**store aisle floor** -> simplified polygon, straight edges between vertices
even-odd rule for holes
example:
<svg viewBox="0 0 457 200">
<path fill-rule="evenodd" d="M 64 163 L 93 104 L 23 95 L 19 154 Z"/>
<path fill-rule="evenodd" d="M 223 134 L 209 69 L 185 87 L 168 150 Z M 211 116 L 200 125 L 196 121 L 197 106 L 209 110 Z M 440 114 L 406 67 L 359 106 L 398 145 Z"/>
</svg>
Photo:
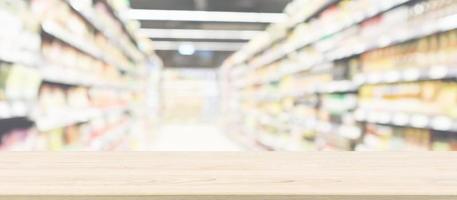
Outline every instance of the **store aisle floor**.
<svg viewBox="0 0 457 200">
<path fill-rule="evenodd" d="M 151 150 L 156 151 L 239 151 L 243 149 L 239 146 L 224 135 L 223 131 L 215 125 L 209 124 L 164 124 L 159 130 L 152 145 Z"/>
</svg>

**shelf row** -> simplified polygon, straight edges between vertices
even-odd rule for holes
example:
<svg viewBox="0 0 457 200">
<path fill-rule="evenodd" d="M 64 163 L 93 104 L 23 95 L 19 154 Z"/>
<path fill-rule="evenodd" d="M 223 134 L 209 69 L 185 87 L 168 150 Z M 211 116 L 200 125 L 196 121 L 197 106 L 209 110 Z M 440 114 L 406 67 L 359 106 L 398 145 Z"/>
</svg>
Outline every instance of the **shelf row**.
<svg viewBox="0 0 457 200">
<path fill-rule="evenodd" d="M 48 113 L 44 115 L 32 114 L 31 118 L 34 119 L 36 126 L 39 131 L 49 131 L 55 129 L 77 124 L 87 122 L 91 120 L 106 116 L 114 115 L 122 113 L 129 111 L 129 107 L 121 107 L 117 108 L 92 108 L 74 109 L 60 110 L 55 113 Z"/>
<path fill-rule="evenodd" d="M 391 112 L 383 110 L 368 110 L 360 109 L 355 111 L 354 115 L 357 120 L 360 121 L 390 125 L 396 126 L 411 127 L 417 128 L 430 129 L 440 131 L 448 131 L 457 132 L 457 119 L 448 116 L 442 115 L 430 115 L 418 113 L 399 112 L 391 111 Z"/>
<path fill-rule="evenodd" d="M 323 83 L 318 85 L 299 88 L 299 87 L 294 88 L 294 90 L 283 93 L 273 93 L 269 92 L 259 93 L 255 94 L 255 99 L 271 101 L 289 97 L 299 97 L 317 94 L 340 93 L 346 93 L 357 92 L 362 85 L 373 84 L 390 84 L 408 82 L 424 81 L 443 80 L 453 80 L 457 79 L 457 68 L 453 67 L 435 66 L 436 67 L 425 68 L 423 69 L 413 68 L 401 70 L 392 70 L 388 72 L 378 72 L 362 74 L 357 74 L 353 80 L 332 81 Z"/>
<path fill-rule="evenodd" d="M 312 4 L 302 8 L 301 9 L 300 5 L 292 5 L 293 3 L 289 4 L 285 9 L 286 13 L 289 9 L 290 10 L 288 14 L 291 19 L 287 21 L 285 27 L 275 27 L 275 25 L 271 25 L 264 35 L 269 37 L 265 38 L 269 38 L 268 42 L 264 42 L 263 46 L 252 50 L 248 48 L 241 49 L 244 55 L 239 59 L 237 59 L 236 64 L 240 64 L 248 61 L 254 57 L 258 56 L 268 50 L 273 46 L 282 42 L 286 40 L 288 32 L 292 31 L 294 27 L 302 23 L 308 22 L 314 18 L 324 10 L 335 4 L 341 0 L 319 0 L 321 1 L 307 2 Z M 278 29 L 285 29 L 287 30 L 279 31 L 283 34 L 277 36 Z M 239 53 L 235 55 L 242 55 Z"/>
<path fill-rule="evenodd" d="M 270 101 L 273 100 L 279 100 L 284 98 L 295 97 L 299 97 L 312 95 L 317 94 L 340 93 L 356 93 L 360 86 L 357 82 L 345 80 L 341 81 L 334 81 L 328 82 L 313 86 L 309 86 L 298 88 L 300 87 L 293 88 L 293 90 L 284 92 L 276 92 L 274 93 L 270 91 L 260 92 L 256 93 L 254 97 L 251 97 L 254 99 L 261 100 L 259 101 L 266 100 Z M 245 98 L 251 98 L 250 95 Z"/>
<path fill-rule="evenodd" d="M 399 69 L 379 72 L 365 73 L 359 73 L 354 76 L 354 80 L 348 80 L 334 81 L 321 84 L 315 87 L 305 88 L 286 96 L 297 96 L 301 94 L 322 93 L 328 93 L 347 92 L 356 91 L 360 86 L 368 84 L 378 84 L 393 83 L 410 82 L 423 81 L 438 80 L 457 79 L 457 68 L 452 66 L 432 66 L 434 67 L 418 68 L 414 67 L 414 68 Z M 273 79 L 268 79 L 261 82 L 260 83 L 264 84 L 270 83 L 281 80 L 278 78 Z M 242 88 L 239 83 L 235 84 L 238 88 Z M 256 85 L 261 85 L 258 81 Z"/>
<path fill-rule="evenodd" d="M 417 131 L 414 137 L 430 137 L 424 134 L 426 130 L 433 132 L 435 138 L 444 138 L 457 136 L 457 130 L 455 126 L 457 119 L 446 116 L 432 115 L 428 115 L 419 113 L 401 112 L 389 112 L 374 110 L 368 110 L 358 109 L 353 113 L 358 123 L 352 125 L 335 123 L 330 122 L 317 119 L 311 116 L 296 116 L 287 112 L 275 115 L 268 114 L 261 111 L 253 111 L 251 108 L 250 111 L 243 112 L 243 116 L 237 126 L 242 126 L 243 132 L 239 137 L 244 137 L 244 144 L 250 144 L 249 147 L 253 148 L 255 143 L 259 142 L 268 147 L 263 150 L 315 150 L 317 144 L 321 142 L 328 143 L 330 139 L 340 144 L 349 148 L 354 148 L 365 143 L 371 143 L 366 139 L 372 139 L 373 135 L 372 131 L 373 126 L 379 127 L 379 132 L 377 136 L 382 140 L 386 128 L 392 129 Z M 300 145 L 304 145 L 307 147 L 301 149 Z"/>
<path fill-rule="evenodd" d="M 120 49 L 133 60 L 138 60 L 142 58 L 137 55 L 139 54 L 132 53 L 132 50 L 127 48 L 126 40 L 119 40 L 108 27 L 104 26 L 102 22 L 101 23 L 95 15 L 95 11 L 89 7 L 81 7 L 80 2 L 73 0 L 65 0 L 71 8 L 88 22 L 93 27 L 107 37 L 116 47 Z M 125 33 L 140 53 L 141 51 L 136 44 L 135 38 L 133 35 L 125 25 L 122 25 L 122 28 Z M 107 6 L 113 16 L 120 24 L 125 24 L 119 17 L 115 11 L 109 6 Z"/>
<path fill-rule="evenodd" d="M 338 113 L 355 120 L 359 122 L 365 122 L 383 124 L 387 125 L 428 129 L 439 131 L 457 132 L 457 118 L 455 118 L 455 108 L 448 104 L 432 102 L 430 100 L 425 102 L 419 102 L 413 101 L 405 102 L 389 100 L 365 100 L 359 103 L 353 93 L 351 98 L 346 94 L 325 94 L 332 96 L 317 97 L 319 96 L 295 98 L 293 99 L 287 98 L 283 100 L 277 98 L 263 99 L 251 99 L 249 102 L 254 105 L 265 105 L 274 103 L 280 105 L 284 104 L 288 105 L 291 104 L 305 106 L 318 112 L 332 113 L 331 115 Z M 325 125 L 312 116 L 306 116 L 294 117 L 288 113 L 279 114 L 274 118 L 269 115 L 261 114 L 258 112 L 243 112 L 243 115 L 253 116 L 260 122 L 276 128 L 282 130 L 290 129 L 295 124 L 302 128 L 317 127 L 325 127 L 336 126 L 332 123 Z M 414 112 L 416 108 L 422 106 L 428 106 L 429 108 Z M 412 111 L 408 111 L 408 109 L 413 109 Z M 444 94 L 436 94 L 443 96 Z M 333 131 L 337 133 L 340 131 Z M 349 111 L 355 109 L 355 111 Z M 405 105 L 402 107 L 398 106 Z"/>
<path fill-rule="evenodd" d="M 394 70 L 379 72 L 375 72 L 363 74 L 359 74 L 354 77 L 354 82 L 359 85 L 368 84 L 393 83 L 404 82 L 425 81 L 432 80 L 436 80 L 457 79 L 457 67 L 451 66 L 441 66 L 436 66 L 425 68 L 410 68 Z"/>
<path fill-rule="evenodd" d="M 91 43 L 83 39 L 77 37 L 69 33 L 52 22 L 48 21 L 43 23 L 42 27 L 44 32 L 45 32 L 72 46 L 73 47 L 84 52 L 93 57 L 106 63 L 116 67 L 120 70 L 135 74 L 136 72 L 132 70 L 118 64 L 110 59 L 109 56 L 104 55 L 100 50 Z"/>
<path fill-rule="evenodd" d="M 126 143 L 126 138 L 123 138 L 123 136 L 126 136 L 132 128 L 133 124 L 131 121 L 126 121 L 128 122 L 123 122 L 117 125 L 113 128 L 107 131 L 107 132 L 92 139 L 90 146 L 89 145 L 89 150 L 94 151 L 103 151 L 116 149 L 116 148 L 119 144 L 120 143 Z"/>
<path fill-rule="evenodd" d="M 71 69 L 60 67 L 47 63 L 41 62 L 41 64 L 34 63 L 38 65 L 44 65 L 39 67 L 38 66 L 34 67 L 31 66 L 27 67 L 20 65 L 15 64 L 11 65 L 7 64 L 0 64 L 0 66 L 5 68 L 9 68 L 10 71 L 0 72 L 1 76 L 10 77 L 7 79 L 21 79 L 20 77 L 29 77 L 29 85 L 35 85 L 35 82 L 46 82 L 67 85 L 88 87 L 99 88 L 103 88 L 119 90 L 124 90 L 137 91 L 141 89 L 137 84 L 136 81 L 110 81 L 101 79 L 93 76 L 79 70 Z M 10 80 L 7 84 L 13 84 Z M 4 87 L 9 87 L 6 83 Z M 14 61 L 5 61 L 8 62 L 16 62 Z M 5 60 L 0 59 L 0 62 Z"/>
<path fill-rule="evenodd" d="M 411 27 L 406 27 L 400 30 L 395 32 L 398 34 L 380 35 L 378 40 L 367 41 L 352 48 L 344 49 L 338 51 L 330 52 L 327 56 L 329 60 L 340 60 L 346 58 L 364 53 L 372 50 L 403 43 L 435 34 L 448 31 L 453 30 L 457 28 L 457 14 L 453 15 L 450 15 L 439 19 L 438 21 L 428 22 L 420 24 L 419 30 Z"/>
<path fill-rule="evenodd" d="M 34 66 L 38 61 L 39 60 L 36 55 L 33 54 L 29 52 L 23 51 L 18 52 L 10 49 L 2 48 L 0 46 L 0 61 L 5 62 L 11 63 L 15 63 L 22 64 L 28 66 Z"/>
<path fill-rule="evenodd" d="M 256 118 L 260 124 L 269 127 L 286 132 L 298 132 L 298 136 L 303 137 L 303 132 L 310 131 L 317 131 L 319 132 L 335 134 L 348 139 L 354 140 L 359 138 L 362 134 L 362 129 L 354 125 L 343 125 L 339 124 L 316 119 L 309 116 L 302 116 L 300 117 L 296 116 L 292 116 L 289 114 L 285 114 L 287 119 L 281 120 L 270 115 L 266 114 L 258 114 L 259 112 L 256 113 L 257 117 Z"/>
<path fill-rule="evenodd" d="M 84 73 L 69 69 L 62 69 L 62 67 L 53 67 L 52 65 L 48 65 L 41 70 L 40 69 L 42 79 L 47 82 L 56 83 L 67 85 L 72 85 L 90 87 L 104 88 L 108 88 L 122 90 L 129 90 L 133 91 L 141 89 L 138 87 L 136 87 L 131 84 L 124 83 L 120 83 L 116 81 L 111 82 L 102 80 L 93 77 L 87 76 Z"/>
<path fill-rule="evenodd" d="M 408 31 L 400 34 L 394 34 L 382 36 L 378 41 L 373 42 L 373 44 L 361 44 L 357 47 L 343 48 L 344 52 L 331 52 L 326 54 L 325 58 L 319 59 L 317 61 L 310 64 L 300 64 L 302 63 L 292 64 L 280 73 L 274 74 L 271 78 L 255 80 L 249 82 L 241 80 L 236 85 L 241 88 L 256 85 L 267 84 L 271 82 L 278 81 L 287 76 L 298 74 L 329 62 L 332 61 L 339 60 L 361 54 L 372 50 L 403 43 L 412 40 L 435 34 L 452 30 L 457 29 L 457 15 L 452 15 L 441 19 L 438 23 L 428 23 L 423 26 L 422 31 L 416 31 L 412 29 L 405 29 Z M 410 81 L 447 78 L 447 76 L 455 76 L 455 71 L 454 67 L 444 66 L 434 66 L 427 69 L 422 69 L 412 68 L 403 70 L 399 73 L 396 69 L 391 72 L 377 72 L 373 74 L 385 73 L 380 76 L 391 76 L 388 78 L 382 78 L 377 75 L 372 75 L 368 83 L 376 83 L 378 80 L 382 82 L 381 78 L 385 82 Z M 365 83 L 363 78 L 368 75 L 361 74 L 360 77 L 356 77 L 358 83 L 360 84 Z"/>
<path fill-rule="evenodd" d="M 259 56 L 259 58 L 256 58 L 256 62 L 252 63 L 250 66 L 251 68 L 256 69 L 267 65 L 277 61 L 278 60 L 284 58 L 291 53 L 317 42 L 326 36 L 335 34 L 347 29 L 362 22 L 375 16 L 388 11 L 411 0 L 400 0 L 398 1 L 387 1 L 384 3 L 379 4 L 379 7 L 364 11 L 363 10 L 364 14 L 360 14 L 349 20 L 345 23 L 342 23 L 337 26 L 316 35 L 305 37 L 301 40 L 290 45 L 284 45 L 276 50 L 270 50 Z"/>
<path fill-rule="evenodd" d="M 453 30 L 457 27 L 457 15 L 448 14 L 438 18 L 438 21 L 429 20 L 413 25 L 421 28 L 417 30 L 412 27 L 407 26 L 389 30 L 371 35 L 377 35 L 377 37 L 370 36 L 369 39 L 361 39 L 354 44 L 350 44 L 351 48 L 327 48 L 329 50 L 322 53 L 322 57 L 319 57 L 310 62 L 308 58 L 307 63 L 302 63 L 299 61 L 295 61 L 299 55 L 294 55 L 287 52 L 288 57 L 283 58 L 292 61 L 282 64 L 284 66 L 270 76 L 247 80 L 244 76 L 248 73 L 253 73 L 252 69 L 252 65 L 242 66 L 233 68 L 236 72 L 236 79 L 238 80 L 235 84 L 237 87 L 242 88 L 257 85 L 267 84 L 273 82 L 278 81 L 288 76 L 297 75 L 323 65 L 345 59 L 368 52 L 373 50 L 405 43 L 405 42 L 448 31 Z M 452 67 L 442 66 L 437 66 L 435 67 L 431 67 L 430 75 L 425 75 L 425 78 L 439 79 L 439 74 L 452 74 L 453 72 L 448 73 L 438 70 L 444 68 L 453 70 Z M 412 76 L 408 79 L 414 80 L 414 69 L 406 71 Z M 330 43 L 332 39 L 324 38 L 330 41 L 324 41 L 321 43 Z M 248 71 L 244 73 L 245 74 L 238 72 L 243 70 Z M 266 56 L 270 58 L 275 56 Z M 265 64 L 261 66 L 268 66 Z M 331 36 L 337 38 L 337 36 Z M 315 44 L 318 46 L 321 44 Z"/>
<path fill-rule="evenodd" d="M 2 101 L 0 104 L 0 120 L 4 119 L 17 118 L 28 118 L 34 120 L 39 131 L 46 131 L 88 121 L 92 119 L 123 112 L 129 111 L 131 107 L 125 106 L 126 107 L 104 108 L 96 108 L 68 109 L 60 110 L 57 112 L 44 114 L 40 114 L 36 113 L 33 103 L 25 101 Z"/>
<path fill-rule="evenodd" d="M 13 118 L 26 117 L 31 113 L 32 109 L 32 105 L 26 101 L 22 101 L 16 100 L 18 101 L 1 101 L 0 104 L 0 120 L 3 119 Z"/>
<path fill-rule="evenodd" d="M 289 31 L 300 24 L 308 22 L 312 20 L 326 9 L 334 5 L 340 1 L 342 0 L 320 0 L 318 1 L 314 1 L 318 3 L 315 3 L 311 1 L 305 2 L 307 1 L 299 1 L 293 2 L 287 5 L 285 9 L 286 15 L 287 13 L 291 20 L 287 22 L 286 26 Z M 302 3 L 308 3 L 308 5 L 301 5 L 299 4 L 304 4 Z M 269 46 L 271 47 L 271 43 Z"/>
<path fill-rule="evenodd" d="M 119 146 L 119 141 L 114 140 L 122 135 L 127 136 L 131 127 L 130 119 L 124 114 L 121 113 L 101 118 L 96 118 L 86 119 L 89 121 L 83 121 L 81 116 L 78 122 L 71 124 L 62 124 L 62 126 L 56 127 L 47 130 L 33 127 L 18 127 L 5 132 L 2 136 L 2 141 L 0 144 L 0 150 L 13 151 L 29 151 L 34 150 L 45 151 L 75 151 L 87 150 L 89 151 L 112 150 Z"/>
</svg>

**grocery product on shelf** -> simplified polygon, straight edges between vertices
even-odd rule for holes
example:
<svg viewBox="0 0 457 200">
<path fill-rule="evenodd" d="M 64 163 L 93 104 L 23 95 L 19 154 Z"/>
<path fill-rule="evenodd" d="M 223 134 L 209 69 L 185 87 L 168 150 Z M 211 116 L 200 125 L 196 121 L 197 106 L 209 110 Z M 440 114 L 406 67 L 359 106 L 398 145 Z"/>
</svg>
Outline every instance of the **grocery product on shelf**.
<svg viewBox="0 0 457 200">
<path fill-rule="evenodd" d="M 226 125 L 230 127 L 241 125 L 248 128 L 241 128 L 242 134 L 249 135 L 249 139 L 263 143 L 275 150 L 311 150 L 296 144 L 311 143 L 310 147 L 314 150 L 454 150 L 457 118 L 457 91 L 455 87 L 457 75 L 456 58 L 457 0 L 430 0 L 416 1 L 400 0 L 378 1 L 312 1 L 298 0 L 292 2 L 285 10 L 289 17 L 283 25 L 271 25 L 276 28 L 283 27 L 288 33 L 266 40 L 263 35 L 253 39 L 244 47 L 226 60 L 221 67 L 222 81 L 226 107 L 225 111 L 234 115 L 226 120 Z M 255 115 L 243 116 L 247 110 Z M 397 145 L 402 147 L 387 148 L 387 146 Z M 293 14 L 301 9 L 306 12 Z M 266 33 L 271 35 L 272 27 Z M 387 130 L 393 133 L 384 134 Z"/>
<path fill-rule="evenodd" d="M 0 21 L 3 26 L 0 35 L 0 43 L 2 44 L 0 47 L 0 60 L 3 62 L 8 62 L 18 64 L 25 64 L 29 65 L 34 63 L 38 58 L 37 52 L 40 45 L 40 36 L 36 34 L 38 27 L 38 23 L 30 16 L 28 6 L 26 2 L 21 0 L 17 1 L 6 0 L 0 2 Z"/>
<path fill-rule="evenodd" d="M 3 132 L 3 136 L 0 145 L 0 149 L 5 150 L 108 150 L 115 144 L 101 139 L 109 135 L 115 135 L 120 133 L 127 135 L 126 125 L 128 125 L 128 116 L 121 113 L 116 113 L 102 118 L 96 119 L 88 123 L 82 123 L 72 124 L 66 127 L 62 127 L 49 130 L 41 131 L 31 127 L 25 128 L 17 128 Z M 32 122 L 29 122 L 29 126 L 31 126 Z"/>
<path fill-rule="evenodd" d="M 422 82 L 388 84 L 372 85 L 363 86 L 360 90 L 359 105 L 359 109 L 366 110 L 370 110 L 374 111 L 378 110 L 390 112 L 400 112 L 421 113 L 427 115 L 443 115 L 455 118 L 457 116 L 456 112 L 457 106 L 457 83 L 453 82 L 439 81 L 424 81 Z"/>
<path fill-rule="evenodd" d="M 453 132 L 433 131 L 434 130 L 411 128 L 397 127 L 369 124 L 367 127 L 367 132 L 363 139 L 363 142 L 356 148 L 360 150 L 393 150 L 397 151 L 410 150 L 456 150 L 457 133 Z"/>
<path fill-rule="evenodd" d="M 31 101 L 36 97 L 39 85 L 41 80 L 36 69 L 30 68 L 19 64 L 15 64 L 3 63 L 0 62 L 0 100 L 3 101 L 21 100 L 26 101 Z"/>
</svg>

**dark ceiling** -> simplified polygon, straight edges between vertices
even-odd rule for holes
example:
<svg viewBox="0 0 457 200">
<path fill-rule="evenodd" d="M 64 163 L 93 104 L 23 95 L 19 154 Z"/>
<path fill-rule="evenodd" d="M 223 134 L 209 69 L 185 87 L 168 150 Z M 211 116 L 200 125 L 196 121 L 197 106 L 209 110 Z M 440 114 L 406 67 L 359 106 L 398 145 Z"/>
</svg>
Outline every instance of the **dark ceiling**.
<svg viewBox="0 0 457 200">
<path fill-rule="evenodd" d="M 173 10 L 193 10 L 216 11 L 243 12 L 279 13 L 281 13 L 286 5 L 291 0 L 131 0 L 131 8 L 136 9 Z M 234 52 L 228 52 L 214 51 L 210 52 L 206 51 L 198 51 L 191 55 L 181 55 L 176 51 L 166 50 L 168 51 L 157 51 L 157 54 L 161 57 L 164 62 L 164 66 L 169 67 L 218 67 L 226 57 Z M 141 28 L 168 29 L 191 29 L 214 30 L 264 30 L 268 24 L 262 23 L 240 23 L 210 22 L 154 21 L 141 21 Z M 228 40 L 184 39 L 156 39 L 152 38 L 153 41 L 177 41 L 218 42 L 248 42 L 237 40 Z"/>
<path fill-rule="evenodd" d="M 131 7 L 134 9 L 152 9 L 175 10 L 196 10 L 219 11 L 247 12 L 261 12 L 278 13 L 282 12 L 284 7 L 291 0 L 131 0 Z"/>
</svg>

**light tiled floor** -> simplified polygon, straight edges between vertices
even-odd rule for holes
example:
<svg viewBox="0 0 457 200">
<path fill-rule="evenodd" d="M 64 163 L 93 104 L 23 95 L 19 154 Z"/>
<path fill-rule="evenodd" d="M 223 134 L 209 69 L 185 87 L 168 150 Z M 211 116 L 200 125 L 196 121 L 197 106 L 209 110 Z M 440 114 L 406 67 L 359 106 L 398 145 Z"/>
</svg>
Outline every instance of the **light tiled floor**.
<svg viewBox="0 0 457 200">
<path fill-rule="evenodd" d="M 157 151 L 238 151 L 242 148 L 226 137 L 221 129 L 215 125 L 209 124 L 165 124 L 159 129 L 150 150 Z"/>
</svg>

